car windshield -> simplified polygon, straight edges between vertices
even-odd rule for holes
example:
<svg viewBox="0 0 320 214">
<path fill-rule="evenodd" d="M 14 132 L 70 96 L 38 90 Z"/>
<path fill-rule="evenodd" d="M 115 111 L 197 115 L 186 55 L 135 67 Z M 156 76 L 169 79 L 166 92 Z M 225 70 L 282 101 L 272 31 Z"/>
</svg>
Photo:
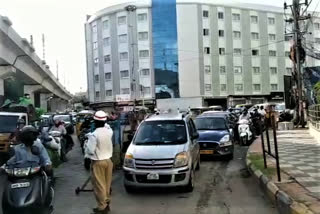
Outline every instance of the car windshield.
<svg viewBox="0 0 320 214">
<path fill-rule="evenodd" d="M 70 116 L 68 115 L 57 115 L 53 117 L 53 120 L 59 119 L 60 120 L 64 122 L 65 122 L 69 123 L 70 121 Z"/>
<path fill-rule="evenodd" d="M 280 111 L 284 111 L 285 109 L 285 105 L 283 104 L 279 104 L 281 105 L 276 105 L 275 108 L 275 110 Z"/>
<path fill-rule="evenodd" d="M 187 142 L 187 138 L 185 122 L 183 121 L 147 121 L 143 123 L 142 123 L 140 127 L 134 140 L 134 144 L 139 145 L 157 145 L 178 144 L 183 144 Z"/>
<path fill-rule="evenodd" d="M 0 115 L 0 133 L 11 133 L 15 132 L 15 131 L 17 127 L 17 122 L 19 118 L 19 116 Z"/>
<path fill-rule="evenodd" d="M 224 119 L 222 118 L 213 118 L 207 117 L 209 118 L 197 118 L 195 121 L 196 126 L 198 130 L 225 130 L 226 128 L 226 124 Z"/>
</svg>

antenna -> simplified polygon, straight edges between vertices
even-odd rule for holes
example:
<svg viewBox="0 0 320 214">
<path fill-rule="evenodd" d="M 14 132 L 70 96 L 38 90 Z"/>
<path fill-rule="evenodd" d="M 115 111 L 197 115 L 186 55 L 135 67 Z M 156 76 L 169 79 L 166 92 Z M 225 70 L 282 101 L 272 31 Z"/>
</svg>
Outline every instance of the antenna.
<svg viewBox="0 0 320 214">
<path fill-rule="evenodd" d="M 43 33 L 42 36 L 42 41 L 43 55 L 43 60 L 45 60 L 45 37 Z"/>
</svg>

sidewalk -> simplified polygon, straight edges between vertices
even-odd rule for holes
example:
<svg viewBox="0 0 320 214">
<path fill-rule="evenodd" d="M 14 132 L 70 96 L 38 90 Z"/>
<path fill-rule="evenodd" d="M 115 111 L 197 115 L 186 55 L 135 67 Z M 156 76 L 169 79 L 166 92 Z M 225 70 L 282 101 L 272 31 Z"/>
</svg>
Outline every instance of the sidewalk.
<svg viewBox="0 0 320 214">
<path fill-rule="evenodd" d="M 270 191 L 268 191 L 269 186 L 275 184 L 274 189 L 278 187 L 278 190 L 274 190 L 272 196 L 275 200 L 279 191 L 282 190 L 288 197 L 287 203 L 290 207 L 297 202 L 312 212 L 300 212 L 303 213 L 320 213 L 320 144 L 317 143 L 316 139 L 311 136 L 308 130 L 296 130 L 278 131 L 277 136 L 279 155 L 280 165 L 282 177 L 282 182 L 277 182 L 274 169 L 272 176 L 264 176 L 268 181 L 264 182 L 266 191 L 270 196 Z M 253 165 L 250 160 L 250 156 L 255 155 L 259 155 L 262 159 L 262 154 L 261 137 L 258 137 L 252 145 L 250 146 L 247 157 L 247 161 L 249 169 L 252 168 L 259 172 L 264 171 L 263 166 L 261 170 L 251 166 Z M 275 160 L 271 158 L 268 158 L 268 164 L 269 170 L 275 167 Z M 270 135 L 271 143 L 271 151 L 274 153 L 273 135 Z M 285 213 L 301 213 L 299 212 L 291 212 L 289 211 Z M 260 174 L 255 172 L 257 177 Z M 268 187 L 266 185 L 271 182 Z M 259 177 L 260 181 L 261 183 L 261 177 Z M 266 144 L 265 147 L 267 149 Z"/>
</svg>

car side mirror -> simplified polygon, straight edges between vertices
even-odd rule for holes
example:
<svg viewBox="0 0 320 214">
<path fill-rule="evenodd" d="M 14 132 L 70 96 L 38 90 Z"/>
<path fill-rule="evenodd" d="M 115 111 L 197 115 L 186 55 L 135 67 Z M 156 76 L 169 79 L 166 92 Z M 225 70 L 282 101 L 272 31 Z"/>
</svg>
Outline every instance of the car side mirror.
<svg viewBox="0 0 320 214">
<path fill-rule="evenodd" d="M 199 133 L 197 131 L 192 137 L 192 139 L 198 139 L 199 137 Z"/>
</svg>

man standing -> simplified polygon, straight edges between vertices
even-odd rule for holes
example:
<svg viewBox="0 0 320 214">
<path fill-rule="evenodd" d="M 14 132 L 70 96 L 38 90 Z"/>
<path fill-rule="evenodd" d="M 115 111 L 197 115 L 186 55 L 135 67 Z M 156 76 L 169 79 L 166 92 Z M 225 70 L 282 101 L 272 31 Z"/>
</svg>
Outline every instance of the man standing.
<svg viewBox="0 0 320 214">
<path fill-rule="evenodd" d="M 112 178 L 113 163 L 112 163 L 111 159 L 113 151 L 112 138 L 113 133 L 112 129 L 105 125 L 107 118 L 107 114 L 103 111 L 97 111 L 94 116 L 95 131 L 88 136 L 88 141 L 85 150 L 86 156 L 92 160 L 91 167 L 92 181 L 94 193 L 97 203 L 98 207 L 93 209 L 95 214 L 106 214 L 110 209 L 110 190 Z"/>
</svg>

